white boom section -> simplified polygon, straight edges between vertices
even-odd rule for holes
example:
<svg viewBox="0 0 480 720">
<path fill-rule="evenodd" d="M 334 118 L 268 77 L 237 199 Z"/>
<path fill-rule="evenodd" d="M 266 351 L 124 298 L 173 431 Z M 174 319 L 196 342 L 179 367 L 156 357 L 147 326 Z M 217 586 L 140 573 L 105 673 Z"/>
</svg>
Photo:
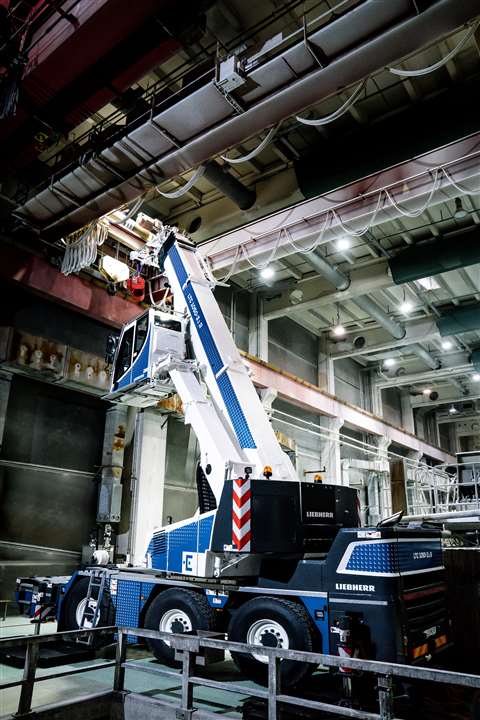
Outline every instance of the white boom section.
<svg viewBox="0 0 480 720">
<path fill-rule="evenodd" d="M 181 399 L 184 408 L 185 424 L 191 424 L 199 444 L 201 455 L 201 465 L 204 470 L 210 465 L 211 470 L 207 477 L 218 506 L 220 499 L 226 474 L 230 472 L 237 466 L 237 472 L 248 464 L 248 459 L 238 446 L 229 426 L 207 396 L 204 388 L 199 382 L 193 372 L 186 372 L 177 369 L 169 371 L 170 376 Z"/>
<path fill-rule="evenodd" d="M 164 268 L 174 294 L 176 312 L 185 308 L 191 318 L 191 334 L 195 357 L 204 370 L 204 378 L 216 407 L 233 432 L 232 440 L 237 448 L 236 457 L 247 459 L 254 477 L 261 477 L 266 466 L 272 468 L 272 479 L 298 481 L 298 477 L 291 461 L 282 450 L 225 321 L 193 246 L 178 240 L 165 253 Z M 201 411 L 197 411 L 199 416 L 191 423 L 198 437 L 202 432 L 202 425 L 209 422 L 207 416 L 202 417 Z M 211 453 L 223 454 L 223 449 L 215 449 L 218 439 L 214 434 Z M 176 385 L 179 378 L 172 375 L 172 379 Z M 223 455 L 224 464 L 231 455 Z"/>
</svg>

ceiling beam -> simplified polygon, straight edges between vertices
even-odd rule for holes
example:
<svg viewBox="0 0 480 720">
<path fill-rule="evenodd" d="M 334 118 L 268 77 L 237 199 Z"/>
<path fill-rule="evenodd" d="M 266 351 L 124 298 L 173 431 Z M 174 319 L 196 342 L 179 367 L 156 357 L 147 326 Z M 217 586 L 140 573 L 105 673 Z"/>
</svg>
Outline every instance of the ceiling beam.
<svg viewBox="0 0 480 720">
<path fill-rule="evenodd" d="M 439 336 L 438 329 L 434 321 L 430 319 L 422 319 L 405 322 L 404 324 L 406 332 L 404 337 L 400 339 L 395 339 L 385 330 L 381 328 L 366 329 L 361 332 L 355 331 L 353 334 L 357 336 L 360 335 L 366 339 L 363 348 L 356 348 L 348 339 L 338 343 L 331 343 L 330 348 L 331 356 L 334 360 L 338 359 L 358 356 L 411 345 L 415 343 L 427 341 Z"/>
<path fill-rule="evenodd" d="M 424 455 L 440 461 L 449 463 L 455 460 L 453 455 L 393 425 L 370 413 L 341 400 L 323 391 L 318 387 L 291 374 L 274 367 L 253 356 L 243 354 L 246 363 L 252 374 L 252 379 L 258 387 L 268 387 L 277 390 L 279 397 L 296 406 L 318 414 L 341 419 L 348 425 L 377 436 L 390 438 L 393 443 L 419 452 Z"/>
<path fill-rule="evenodd" d="M 386 259 L 382 258 L 370 261 L 361 266 L 356 267 L 350 271 L 350 285 L 346 290 L 336 291 L 330 282 L 319 276 L 311 277 L 300 281 L 294 288 L 282 291 L 278 297 L 265 303 L 265 318 L 270 319 L 281 317 L 300 310 L 317 309 L 340 301 L 344 301 L 392 285 L 392 281 L 388 273 L 388 263 Z M 300 290 L 303 294 L 302 299 L 294 304 L 289 300 L 292 289 Z"/>
</svg>

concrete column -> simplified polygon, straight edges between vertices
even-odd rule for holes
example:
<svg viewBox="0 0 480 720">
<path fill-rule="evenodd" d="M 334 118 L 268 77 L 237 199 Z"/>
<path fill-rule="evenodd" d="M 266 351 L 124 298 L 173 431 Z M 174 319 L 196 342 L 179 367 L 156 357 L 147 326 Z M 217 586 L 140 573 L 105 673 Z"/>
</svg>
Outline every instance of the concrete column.
<svg viewBox="0 0 480 720">
<path fill-rule="evenodd" d="M 381 389 L 374 385 L 372 387 L 372 411 L 375 416 L 382 418 L 383 416 L 383 405 L 382 394 Z"/>
<path fill-rule="evenodd" d="M 324 418 L 322 421 L 322 426 L 326 426 L 328 430 L 328 440 L 325 440 L 322 448 L 320 458 L 321 466 L 326 468 L 325 476 L 326 482 L 334 484 L 342 484 L 342 471 L 340 445 L 339 435 L 344 422 L 341 418 Z"/>
<path fill-rule="evenodd" d="M 7 410 L 11 385 L 12 374 L 7 372 L 2 371 L 0 374 L 0 452 L 3 444 L 3 442 Z"/>
<path fill-rule="evenodd" d="M 154 530 L 163 525 L 163 506 L 164 502 L 168 416 L 161 414 L 153 408 L 147 408 L 138 414 L 135 431 L 133 467 L 132 472 L 132 501 L 130 521 L 129 560 L 134 565 L 139 566 L 145 564 L 145 553 Z"/>
<path fill-rule="evenodd" d="M 323 334 L 318 340 L 317 369 L 317 381 L 318 387 L 332 394 L 336 393 L 335 392 L 334 362 L 329 355 L 328 348 L 328 340 Z"/>
<path fill-rule="evenodd" d="M 414 434 L 415 430 L 414 422 L 413 409 L 411 403 L 411 398 L 410 394 L 408 390 L 401 391 L 401 409 L 402 425 L 405 431 L 409 432 Z"/>
<path fill-rule="evenodd" d="M 121 513 L 122 487 L 121 482 L 123 467 L 128 410 L 128 405 L 116 405 L 107 410 L 106 417 L 102 458 L 102 476 L 99 491 L 97 511 L 97 522 L 104 523 L 119 522 Z"/>
<path fill-rule="evenodd" d="M 264 317 L 263 306 L 263 301 L 255 292 L 250 296 L 249 313 L 249 343 L 248 348 L 249 354 L 253 355 L 265 361 L 268 361 L 268 320 Z"/>
<path fill-rule="evenodd" d="M 380 470 L 376 479 L 376 492 L 378 493 L 379 507 L 379 519 L 383 519 L 393 514 L 392 488 L 388 456 L 388 449 L 392 442 L 389 437 L 378 436 L 375 441 L 377 447 L 378 459 L 378 463 Z M 373 489 L 369 487 L 369 496 Z M 372 476 L 372 481 L 375 479 Z"/>
</svg>

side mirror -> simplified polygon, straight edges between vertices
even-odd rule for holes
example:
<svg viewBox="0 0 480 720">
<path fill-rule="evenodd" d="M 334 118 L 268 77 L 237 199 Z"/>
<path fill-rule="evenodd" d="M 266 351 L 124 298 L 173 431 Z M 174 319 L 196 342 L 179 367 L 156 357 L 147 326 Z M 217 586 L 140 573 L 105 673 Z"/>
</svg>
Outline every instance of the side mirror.
<svg viewBox="0 0 480 720">
<path fill-rule="evenodd" d="M 116 351 L 118 345 L 119 337 L 118 335 L 110 334 L 107 339 L 106 349 L 105 354 L 105 361 L 108 365 L 112 365 L 113 363 Z"/>
</svg>

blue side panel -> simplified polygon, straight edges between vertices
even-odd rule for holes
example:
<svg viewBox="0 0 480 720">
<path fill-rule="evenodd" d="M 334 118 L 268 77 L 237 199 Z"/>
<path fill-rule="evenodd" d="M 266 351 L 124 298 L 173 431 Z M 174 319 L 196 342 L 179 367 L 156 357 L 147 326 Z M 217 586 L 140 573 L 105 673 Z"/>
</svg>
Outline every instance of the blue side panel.
<svg viewBox="0 0 480 720">
<path fill-rule="evenodd" d="M 406 543 L 398 542 L 398 567 L 400 573 L 406 573 L 414 571 L 425 570 L 436 567 L 443 567 L 443 560 L 441 544 L 439 540 L 426 541 L 424 540 L 417 543 L 413 542 Z"/>
<path fill-rule="evenodd" d="M 329 617 L 327 599 L 326 597 L 321 597 L 301 596 L 300 594 L 299 599 L 301 600 L 315 625 L 319 631 L 321 640 L 321 649 L 319 652 L 327 654 L 329 653 Z"/>
<path fill-rule="evenodd" d="M 140 599 L 142 586 L 141 582 L 118 579 L 117 591 L 116 625 L 120 625 L 134 627 L 138 627 L 140 610 Z M 137 642 L 137 636 L 129 635 L 126 639 L 131 643 Z"/>
<path fill-rule="evenodd" d="M 184 526 L 168 532 L 168 570 L 174 572 L 182 573 L 182 552 L 197 552 L 197 538 L 198 522 L 196 521 Z"/>
<path fill-rule="evenodd" d="M 140 611 L 142 611 L 145 605 L 149 598 L 150 594 L 155 586 L 154 583 L 142 582 L 141 584 L 140 605 Z"/>
<path fill-rule="evenodd" d="M 214 518 L 213 514 L 208 517 L 203 518 L 199 521 L 198 546 L 198 552 L 204 552 L 210 548 L 211 536 Z"/>
<path fill-rule="evenodd" d="M 168 253 L 180 284 L 183 289 L 183 293 L 213 373 L 216 375 L 223 367 L 223 362 L 205 318 L 194 289 L 191 283 L 187 282 L 187 275 L 176 246 L 174 244 Z M 217 383 L 239 442 L 242 448 L 256 448 L 254 440 L 239 402 L 227 373 L 223 373 L 217 380 Z"/>
<path fill-rule="evenodd" d="M 436 540 L 429 541 L 421 540 L 417 542 L 400 542 L 394 541 L 383 543 L 367 542 L 361 543 L 354 548 L 346 565 L 345 570 L 356 573 L 370 573 L 403 574 L 421 571 L 443 566 L 441 544 Z"/>
<path fill-rule="evenodd" d="M 396 543 L 382 543 L 364 542 L 354 548 L 346 566 L 346 570 L 360 573 L 365 572 L 392 573 L 398 572 L 396 558 Z"/>
<path fill-rule="evenodd" d="M 147 552 L 152 558 L 152 567 L 159 570 L 167 570 L 168 564 L 167 541 L 167 533 L 162 529 L 154 534 L 149 544 Z"/>
</svg>

